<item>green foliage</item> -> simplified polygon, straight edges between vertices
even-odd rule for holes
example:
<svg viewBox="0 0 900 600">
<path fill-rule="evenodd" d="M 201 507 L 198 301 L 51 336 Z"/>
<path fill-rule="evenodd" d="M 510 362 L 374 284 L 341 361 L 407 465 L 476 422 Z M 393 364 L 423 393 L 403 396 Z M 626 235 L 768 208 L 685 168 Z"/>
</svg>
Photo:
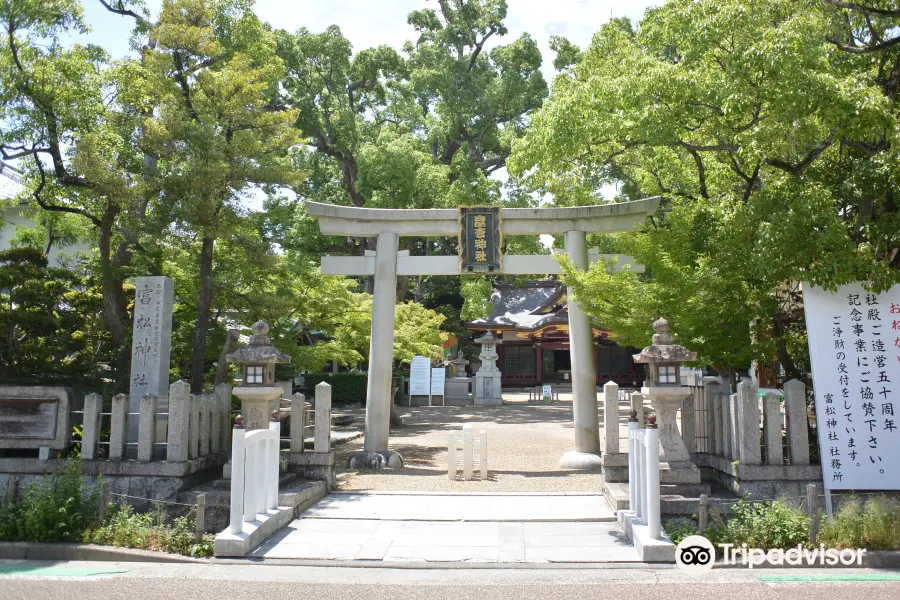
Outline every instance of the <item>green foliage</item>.
<svg viewBox="0 0 900 600">
<path fill-rule="evenodd" d="M 864 501 L 858 498 L 852 498 L 845 502 L 834 516 L 833 520 L 821 519 L 821 530 L 816 541 L 837 548 L 866 548 L 872 550 L 900 550 L 900 502 L 885 496 L 876 496 Z"/>
<path fill-rule="evenodd" d="M 356 371 L 329 373 L 331 372 L 312 373 L 304 374 L 304 379 L 308 395 L 314 394 L 315 386 L 322 382 L 329 384 L 332 388 L 332 398 L 334 402 L 353 403 L 365 403 L 368 377 L 366 373 Z"/>
<path fill-rule="evenodd" d="M 101 527 L 83 532 L 82 541 L 88 543 L 165 552 L 194 556 L 207 556 L 212 554 L 211 541 L 205 540 L 199 544 L 195 544 L 193 520 L 183 516 L 175 518 L 171 524 L 167 524 L 162 505 L 157 502 L 149 513 L 135 513 L 132 506 L 128 504 L 110 504 L 108 517 Z"/>
<path fill-rule="evenodd" d="M 71 542 L 80 541 L 83 532 L 97 513 L 98 494 L 88 489 L 82 478 L 81 461 L 71 459 L 63 473 L 45 477 L 39 482 L 25 488 L 15 501 L 0 506 L 0 541 L 55 542 Z"/>
<path fill-rule="evenodd" d="M 552 192 L 556 205 L 594 204 L 603 185 L 622 183 L 617 201 L 662 195 L 661 208 L 644 229 L 621 237 L 622 249 L 647 267 L 646 275 L 606 275 L 601 264 L 584 276 L 567 269 L 567 280 L 595 318 L 613 320 L 613 331 L 634 341 L 647 334 L 652 317 L 667 316 L 683 344 L 699 352 L 701 361 L 726 373 L 755 359 L 768 363 L 777 357 L 791 377 L 805 374 L 803 313 L 783 299 L 784 288 L 798 279 L 828 288 L 859 279 L 882 291 L 900 280 L 900 207 L 893 197 L 898 179 L 898 87 L 887 73 L 896 62 L 897 44 L 876 48 L 875 40 L 890 38 L 900 22 L 894 13 L 871 14 L 852 8 L 855 4 L 797 0 L 671 0 L 649 10 L 637 28 L 625 19 L 613 19 L 600 29 L 578 63 L 555 78 L 552 96 L 533 117 L 527 133 L 514 144 L 509 170 L 537 192 Z M 559 41 L 562 53 L 574 54 Z"/>
<path fill-rule="evenodd" d="M 109 337 L 99 317 L 102 302 L 99 291 L 80 269 L 49 267 L 46 255 L 36 249 L 21 247 L 0 252 L 0 380 L 49 383 L 56 382 L 101 386 L 106 364 L 110 360 Z"/>
<path fill-rule="evenodd" d="M 787 548 L 809 543 L 809 518 L 798 506 L 790 504 L 787 500 L 779 500 L 760 502 L 751 502 L 745 497 L 730 507 L 726 525 L 726 531 L 721 534 L 737 546 L 746 543 L 748 547 L 765 549 L 774 548 Z"/>
</svg>

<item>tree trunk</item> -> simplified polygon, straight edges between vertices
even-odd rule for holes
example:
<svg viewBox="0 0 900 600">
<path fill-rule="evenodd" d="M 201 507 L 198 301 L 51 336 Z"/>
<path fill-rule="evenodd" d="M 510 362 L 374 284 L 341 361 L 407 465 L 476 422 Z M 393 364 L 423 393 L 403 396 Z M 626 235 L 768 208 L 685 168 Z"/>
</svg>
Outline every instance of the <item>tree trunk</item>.
<svg viewBox="0 0 900 600">
<path fill-rule="evenodd" d="M 239 338 L 239 329 L 229 329 L 219 359 L 215 376 L 214 385 L 218 385 L 227 381 L 227 367 L 226 356 L 233 352 Z"/>
<path fill-rule="evenodd" d="M 119 267 L 124 265 L 118 263 L 130 260 L 130 253 L 117 251 L 115 259 L 112 255 L 112 231 L 119 208 L 114 206 L 108 206 L 103 216 L 99 230 L 99 249 L 101 272 L 101 288 L 104 318 L 116 351 L 114 362 L 115 372 L 115 386 L 118 391 L 127 390 L 130 376 L 130 356 L 127 303 L 124 291 L 124 282 L 117 272 Z"/>
<path fill-rule="evenodd" d="M 195 331 L 195 337 L 191 360 L 191 393 L 196 394 L 201 393 L 203 388 L 206 347 L 206 340 L 213 295 L 213 260 L 215 237 L 204 236 L 201 248 L 199 271 L 200 283 L 197 320 Z"/>
</svg>

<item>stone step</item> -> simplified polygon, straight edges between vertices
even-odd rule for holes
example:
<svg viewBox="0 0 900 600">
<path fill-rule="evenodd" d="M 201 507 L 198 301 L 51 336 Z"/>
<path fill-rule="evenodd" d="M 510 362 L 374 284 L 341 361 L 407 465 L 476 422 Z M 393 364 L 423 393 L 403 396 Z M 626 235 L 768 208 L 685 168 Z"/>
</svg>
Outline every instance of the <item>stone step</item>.
<svg viewBox="0 0 900 600">
<path fill-rule="evenodd" d="M 230 509 L 230 479 L 221 479 L 193 488 L 178 495 L 178 502 L 186 504 L 195 504 L 199 493 L 206 493 L 206 502 L 207 512 L 205 522 L 207 532 L 217 532 L 223 530 L 228 524 Z M 296 474 L 284 474 L 279 481 L 279 505 L 296 507 L 301 505 L 308 506 L 313 499 L 317 500 L 327 495 L 327 486 L 325 481 L 311 481 L 302 479 Z"/>
</svg>

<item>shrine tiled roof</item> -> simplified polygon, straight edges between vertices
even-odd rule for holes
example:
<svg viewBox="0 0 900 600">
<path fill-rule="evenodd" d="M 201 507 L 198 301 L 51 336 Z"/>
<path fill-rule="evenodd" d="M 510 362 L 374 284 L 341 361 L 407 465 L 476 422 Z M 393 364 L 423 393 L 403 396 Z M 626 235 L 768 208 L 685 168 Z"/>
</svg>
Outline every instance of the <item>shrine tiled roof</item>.
<svg viewBox="0 0 900 600">
<path fill-rule="evenodd" d="M 554 322 L 568 322 L 564 308 L 547 313 L 547 308 L 560 301 L 565 293 L 565 289 L 559 281 L 541 281 L 528 283 L 518 287 L 502 286 L 495 289 L 491 298 L 492 312 L 487 318 L 475 320 L 466 324 L 472 328 L 482 327 L 487 328 L 494 327 L 533 330 Z"/>
<path fill-rule="evenodd" d="M 21 172 L 8 164 L 0 161 L 0 200 L 6 200 L 13 199 L 24 190 L 24 179 Z"/>
</svg>

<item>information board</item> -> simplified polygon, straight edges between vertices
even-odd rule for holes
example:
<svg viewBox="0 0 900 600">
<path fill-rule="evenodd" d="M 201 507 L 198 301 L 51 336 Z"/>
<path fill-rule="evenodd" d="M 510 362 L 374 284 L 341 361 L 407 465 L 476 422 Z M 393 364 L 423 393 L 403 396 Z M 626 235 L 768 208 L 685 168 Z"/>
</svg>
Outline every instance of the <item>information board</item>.
<svg viewBox="0 0 900 600">
<path fill-rule="evenodd" d="M 896 416 L 900 391 L 900 284 L 879 295 L 867 292 L 860 283 L 841 286 L 835 294 L 803 283 L 803 297 L 810 351 L 823 478 L 826 489 L 887 490 L 900 489 L 900 433 Z"/>
<path fill-rule="evenodd" d="M 418 396 L 416 395 L 428 396 L 430 391 L 430 379 L 431 365 L 430 361 L 427 357 L 417 355 L 413 357 L 410 372 L 410 385 L 409 392 L 410 396 Z"/>
<path fill-rule="evenodd" d="M 542 394 L 544 402 L 548 403 L 552 401 L 552 387 L 548 384 L 544 384 L 542 387 Z"/>
<path fill-rule="evenodd" d="M 446 372 L 444 367 L 431 368 L 431 395 L 436 396 L 444 396 L 445 392 L 445 386 Z"/>
</svg>

